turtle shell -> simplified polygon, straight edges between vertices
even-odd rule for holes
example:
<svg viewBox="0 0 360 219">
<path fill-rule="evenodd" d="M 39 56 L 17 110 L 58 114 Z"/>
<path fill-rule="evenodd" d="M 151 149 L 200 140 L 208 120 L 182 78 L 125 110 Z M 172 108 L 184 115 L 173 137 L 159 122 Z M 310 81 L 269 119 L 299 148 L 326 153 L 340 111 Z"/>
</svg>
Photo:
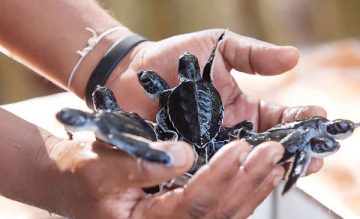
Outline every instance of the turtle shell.
<svg viewBox="0 0 360 219">
<path fill-rule="evenodd" d="M 223 120 L 224 110 L 220 95 L 212 84 L 203 80 L 197 81 L 185 81 L 175 88 L 168 98 L 168 114 L 171 122 L 178 133 L 186 140 L 193 144 L 197 145 L 199 147 L 203 147 L 216 136 L 220 129 Z"/>
</svg>

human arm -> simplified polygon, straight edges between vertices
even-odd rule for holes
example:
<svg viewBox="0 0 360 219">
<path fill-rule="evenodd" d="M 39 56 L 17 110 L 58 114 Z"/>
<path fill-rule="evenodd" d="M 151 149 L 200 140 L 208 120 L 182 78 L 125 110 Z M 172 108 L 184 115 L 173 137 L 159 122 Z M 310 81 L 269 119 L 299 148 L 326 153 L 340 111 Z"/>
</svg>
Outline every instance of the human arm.
<svg viewBox="0 0 360 219">
<path fill-rule="evenodd" d="M 84 29 L 88 27 L 93 29 L 98 35 L 111 28 L 117 26 L 122 26 L 123 28 L 108 35 L 100 41 L 93 51 L 89 53 L 80 65 L 76 72 L 72 82 L 71 90 L 81 97 L 83 97 L 87 80 L 91 72 L 104 54 L 115 42 L 124 38 L 133 33 L 113 18 L 94 1 L 83 0 L 73 1 L 69 0 L 53 1 L 40 0 L 33 2 L 26 2 L 19 0 L 5 0 L 0 2 L 0 42 L 1 46 L 8 50 L 13 58 L 43 76 L 49 79 L 61 87 L 66 89 L 67 80 L 71 71 L 80 57 L 76 52 L 87 46 L 87 42 L 93 35 L 88 31 Z M 117 71 L 122 71 L 130 57 L 126 57 L 121 66 L 118 66 Z"/>
</svg>

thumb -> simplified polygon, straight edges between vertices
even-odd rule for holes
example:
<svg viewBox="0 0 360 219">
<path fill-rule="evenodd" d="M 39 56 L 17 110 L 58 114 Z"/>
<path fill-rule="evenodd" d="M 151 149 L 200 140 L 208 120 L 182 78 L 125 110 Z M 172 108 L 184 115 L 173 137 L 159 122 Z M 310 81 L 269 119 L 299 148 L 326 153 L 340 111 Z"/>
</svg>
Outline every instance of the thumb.
<svg viewBox="0 0 360 219">
<path fill-rule="evenodd" d="M 299 54 L 297 48 L 290 46 L 277 46 L 266 42 L 243 36 L 237 34 L 229 31 L 224 39 L 224 43 L 220 44 L 220 50 L 226 63 L 229 63 L 229 65 L 239 71 L 249 73 L 257 73 L 263 75 L 273 75 L 282 73 L 291 69 L 296 65 L 299 59 Z"/>
<path fill-rule="evenodd" d="M 165 152 L 169 155 L 171 159 L 171 163 L 167 165 L 161 164 L 154 162 L 150 162 L 143 159 L 134 159 L 134 168 L 130 169 L 131 173 L 130 174 L 134 180 L 130 183 L 143 187 L 156 185 L 160 183 L 174 178 L 184 173 L 191 168 L 194 162 L 194 152 L 190 145 L 184 142 L 157 142 L 155 143 L 151 143 L 151 147 L 155 149 L 161 150 Z"/>
</svg>

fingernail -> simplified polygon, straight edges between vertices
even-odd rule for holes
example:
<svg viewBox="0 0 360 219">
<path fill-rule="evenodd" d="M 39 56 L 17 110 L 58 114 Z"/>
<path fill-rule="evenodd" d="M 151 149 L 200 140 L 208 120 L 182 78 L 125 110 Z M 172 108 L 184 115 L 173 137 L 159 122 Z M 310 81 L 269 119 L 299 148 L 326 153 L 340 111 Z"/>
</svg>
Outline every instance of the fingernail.
<svg viewBox="0 0 360 219">
<path fill-rule="evenodd" d="M 250 152 L 251 151 L 242 151 L 240 155 L 239 161 L 240 159 L 240 164 L 244 164 L 245 161 Z"/>
<path fill-rule="evenodd" d="M 176 167 L 174 168 L 179 168 L 184 166 L 188 163 L 188 159 L 189 160 L 187 151 L 185 147 L 186 147 L 185 145 L 177 143 L 174 143 L 171 147 L 171 148 L 167 150 L 167 152 L 171 158 L 172 162 L 172 166 Z"/>
<path fill-rule="evenodd" d="M 273 185 L 276 186 L 277 186 L 280 181 L 281 181 L 282 177 L 280 176 L 275 176 L 273 180 Z"/>
<path fill-rule="evenodd" d="M 290 46 L 282 46 L 284 47 L 279 47 L 282 49 L 280 53 L 278 54 L 278 58 L 282 64 L 283 63 L 287 64 L 291 61 L 292 62 L 297 62 L 299 58 L 299 54 L 298 50 L 294 47 Z"/>
<path fill-rule="evenodd" d="M 316 172 L 321 168 L 322 164 L 321 160 L 315 159 L 314 158 L 311 162 L 310 168 L 308 169 L 307 174 L 310 174 Z"/>
<path fill-rule="evenodd" d="M 283 156 L 282 154 L 274 154 L 273 157 L 273 163 L 274 165 L 278 163 L 281 159 Z"/>
</svg>

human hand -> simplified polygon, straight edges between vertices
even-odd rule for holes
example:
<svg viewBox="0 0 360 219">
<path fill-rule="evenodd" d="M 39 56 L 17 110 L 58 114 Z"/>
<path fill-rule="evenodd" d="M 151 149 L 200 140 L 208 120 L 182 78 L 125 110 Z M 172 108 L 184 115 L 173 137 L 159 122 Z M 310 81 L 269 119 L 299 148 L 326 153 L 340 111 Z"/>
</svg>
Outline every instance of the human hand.
<svg viewBox="0 0 360 219">
<path fill-rule="evenodd" d="M 267 142 L 260 145 L 251 152 L 247 143 L 243 141 L 235 141 L 228 144 L 218 151 L 207 165 L 203 166 L 184 187 L 151 195 L 143 193 L 142 188 L 153 186 L 182 174 L 190 168 L 194 160 L 193 152 L 190 146 L 182 142 L 169 142 L 153 143 L 154 147 L 168 152 L 173 159 L 173 166 L 166 166 L 131 157 L 121 151 L 113 149 L 99 142 L 60 141 L 53 146 L 50 154 L 61 173 L 61 179 L 48 190 L 57 193 L 51 200 L 55 200 L 58 208 L 55 212 L 70 218 L 102 218 L 106 219 L 125 218 L 208 218 L 229 217 L 245 218 L 249 216 L 263 199 L 265 199 L 284 174 L 284 170 L 282 166 L 276 164 L 283 154 L 284 149 L 279 143 Z M 60 192 L 55 188 L 60 188 Z"/>
<path fill-rule="evenodd" d="M 282 47 L 243 36 L 227 31 L 223 40 L 219 46 L 219 51 L 215 60 L 213 74 L 215 86 L 221 95 L 225 110 L 224 126 L 231 126 L 243 120 L 251 120 L 255 125 L 255 130 L 263 131 L 279 123 L 286 122 L 307 117 L 316 116 L 325 116 L 326 112 L 321 108 L 312 106 L 310 107 L 299 107 L 289 108 L 269 103 L 250 96 L 241 91 L 241 90 L 230 73 L 231 69 L 252 74 L 273 75 L 282 73 L 294 67 L 298 61 L 299 55 L 297 49 L 293 47 L 287 46 Z M 177 68 L 179 56 L 186 51 L 198 56 L 200 67 L 204 66 L 217 38 L 224 30 L 207 30 L 198 32 L 173 37 L 157 42 L 147 42 L 142 44 L 134 50 L 129 67 L 123 72 L 117 72 L 110 79 L 107 84 L 113 90 L 122 106 L 129 111 L 135 111 L 146 118 L 152 120 L 157 112 L 158 108 L 158 103 L 148 97 L 140 86 L 137 80 L 136 73 L 142 70 L 154 70 L 168 82 L 172 87 L 178 84 L 178 70 Z M 323 164 L 323 159 L 313 159 L 308 169 L 308 173 L 318 172 Z M 127 90 L 131 90 L 133 96 L 126 95 Z"/>
</svg>

